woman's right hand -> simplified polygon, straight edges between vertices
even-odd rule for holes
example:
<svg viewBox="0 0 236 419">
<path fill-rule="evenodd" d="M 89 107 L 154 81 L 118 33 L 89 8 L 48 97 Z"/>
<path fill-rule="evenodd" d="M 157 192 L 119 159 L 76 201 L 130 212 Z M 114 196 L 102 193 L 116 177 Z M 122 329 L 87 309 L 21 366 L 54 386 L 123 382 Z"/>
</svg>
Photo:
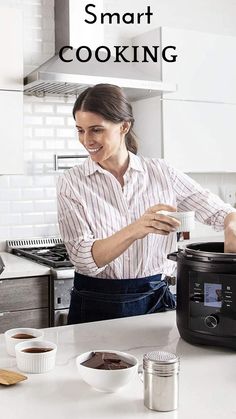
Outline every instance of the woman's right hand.
<svg viewBox="0 0 236 419">
<path fill-rule="evenodd" d="M 167 235 L 172 232 L 176 231 L 181 223 L 176 219 L 166 215 L 160 214 L 157 212 L 163 210 L 171 212 L 176 212 L 177 210 L 176 208 L 170 205 L 164 204 L 158 204 L 151 207 L 138 219 L 129 226 L 133 231 L 135 239 L 141 239 L 150 233 L 158 234 L 163 235 Z"/>
</svg>

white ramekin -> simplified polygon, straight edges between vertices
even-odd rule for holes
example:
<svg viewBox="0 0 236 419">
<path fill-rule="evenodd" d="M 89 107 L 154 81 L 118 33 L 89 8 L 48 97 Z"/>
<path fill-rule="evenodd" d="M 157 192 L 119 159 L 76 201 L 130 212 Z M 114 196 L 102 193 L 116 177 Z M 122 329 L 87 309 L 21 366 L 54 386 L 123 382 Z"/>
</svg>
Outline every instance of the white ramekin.
<svg viewBox="0 0 236 419">
<path fill-rule="evenodd" d="M 188 232 L 192 231 L 195 227 L 195 213 L 194 211 L 178 212 L 171 212 L 162 210 L 160 211 L 156 211 L 160 214 L 175 218 L 181 222 L 181 224 L 176 231 L 177 232 Z"/>
<path fill-rule="evenodd" d="M 44 334 L 44 332 L 38 329 L 32 328 L 13 328 L 15 329 L 10 329 L 8 330 L 4 333 L 6 346 L 6 349 L 9 355 L 14 356 L 16 356 L 15 351 L 15 346 L 20 343 L 25 342 L 37 341 L 42 339 Z M 13 338 L 12 336 L 17 335 L 15 334 L 22 333 L 32 335 L 34 336 L 34 338 L 28 339 L 23 339 Z"/>
<path fill-rule="evenodd" d="M 45 341 L 35 341 L 27 342 L 27 341 L 17 344 L 15 348 L 17 365 L 18 369 L 24 372 L 33 373 L 43 373 L 47 372 L 51 370 L 55 367 L 56 354 L 57 350 L 57 345 L 54 343 L 49 341 Z M 51 348 L 52 350 L 47 352 L 37 353 L 31 353 L 23 352 L 22 349 L 33 348 L 31 347 L 44 348 Z"/>
</svg>

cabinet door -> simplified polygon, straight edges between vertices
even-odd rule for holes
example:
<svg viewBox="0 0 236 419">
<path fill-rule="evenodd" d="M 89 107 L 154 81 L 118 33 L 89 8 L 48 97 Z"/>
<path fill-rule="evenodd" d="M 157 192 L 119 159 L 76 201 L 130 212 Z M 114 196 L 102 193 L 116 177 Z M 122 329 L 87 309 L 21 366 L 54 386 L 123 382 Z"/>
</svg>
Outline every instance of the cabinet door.
<svg viewBox="0 0 236 419">
<path fill-rule="evenodd" d="M 236 172 L 236 163 L 235 159 L 236 153 L 236 105 L 229 105 L 199 102 L 192 102 L 165 100 L 163 102 L 163 134 L 164 158 L 177 168 L 185 172 Z"/>
<path fill-rule="evenodd" d="M 23 92 L 4 91 L 0 91 L 0 174 L 22 174 L 24 165 L 23 154 Z"/>
<path fill-rule="evenodd" d="M 28 310 L 21 311 L 5 312 L 0 312 L 0 333 L 4 333 L 7 330 L 12 328 L 23 327 L 40 328 L 44 328 L 49 327 L 49 310 L 46 308 L 42 309 Z"/>
<path fill-rule="evenodd" d="M 49 296 L 48 277 L 34 277 L 14 279 L 9 279 L 0 281 L 0 312 L 35 309 L 40 308 L 45 308 L 49 306 Z"/>
<path fill-rule="evenodd" d="M 14 8 L 9 9 L 0 7 L 0 48 L 1 54 L 0 77 L 0 90 L 23 90 L 23 20 L 21 11 Z"/>
<path fill-rule="evenodd" d="M 162 76 L 163 82 L 170 81 L 177 84 L 177 91 L 173 93 L 164 95 L 165 98 L 173 99 L 194 100 L 230 103 L 236 103 L 236 36 L 226 36 L 209 33 L 205 33 L 189 30 L 184 30 L 164 27 L 162 30 L 162 47 L 170 45 L 176 46 L 177 60 L 171 63 L 162 60 Z"/>
</svg>

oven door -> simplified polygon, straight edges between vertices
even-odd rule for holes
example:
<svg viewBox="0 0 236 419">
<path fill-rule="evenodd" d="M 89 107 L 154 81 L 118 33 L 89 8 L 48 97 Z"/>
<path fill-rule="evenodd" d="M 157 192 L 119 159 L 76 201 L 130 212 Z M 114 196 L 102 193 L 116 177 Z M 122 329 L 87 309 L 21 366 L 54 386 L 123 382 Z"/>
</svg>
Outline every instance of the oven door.
<svg viewBox="0 0 236 419">
<path fill-rule="evenodd" d="M 71 293 L 71 290 L 73 286 L 73 278 L 67 278 L 65 279 L 52 279 L 51 285 L 50 306 L 50 326 L 59 326 L 67 324 L 67 318 L 69 310 Z"/>
</svg>

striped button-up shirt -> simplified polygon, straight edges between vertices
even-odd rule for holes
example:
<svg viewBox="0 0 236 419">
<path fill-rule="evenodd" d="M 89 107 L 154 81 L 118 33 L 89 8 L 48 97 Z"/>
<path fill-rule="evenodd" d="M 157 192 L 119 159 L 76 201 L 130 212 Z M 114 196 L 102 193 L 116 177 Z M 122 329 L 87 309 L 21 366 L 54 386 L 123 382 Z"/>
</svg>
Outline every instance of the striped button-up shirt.
<svg viewBox="0 0 236 419">
<path fill-rule="evenodd" d="M 169 275 L 173 273 L 175 264 L 166 258 L 167 254 L 176 250 L 176 233 L 171 233 L 167 236 L 150 233 L 145 238 L 136 240 L 125 252 L 105 266 L 99 268 L 94 261 L 91 250 L 94 242 L 108 237 L 141 217 L 148 208 L 159 203 L 175 206 L 180 211 L 194 210 L 196 219 L 205 224 L 212 225 L 215 230 L 222 230 L 224 226 L 224 218 L 229 213 L 235 211 L 230 205 L 224 203 L 220 198 L 206 190 L 185 174 L 173 168 L 164 159 L 151 159 L 129 153 L 129 165 L 124 177 L 124 188 L 109 171 L 103 169 L 89 157 L 82 165 L 78 165 L 66 171 L 59 177 L 57 186 L 58 194 L 58 215 L 60 232 L 68 252 L 71 261 L 79 273 L 93 277 L 117 279 L 139 278 L 160 273 Z"/>
</svg>

